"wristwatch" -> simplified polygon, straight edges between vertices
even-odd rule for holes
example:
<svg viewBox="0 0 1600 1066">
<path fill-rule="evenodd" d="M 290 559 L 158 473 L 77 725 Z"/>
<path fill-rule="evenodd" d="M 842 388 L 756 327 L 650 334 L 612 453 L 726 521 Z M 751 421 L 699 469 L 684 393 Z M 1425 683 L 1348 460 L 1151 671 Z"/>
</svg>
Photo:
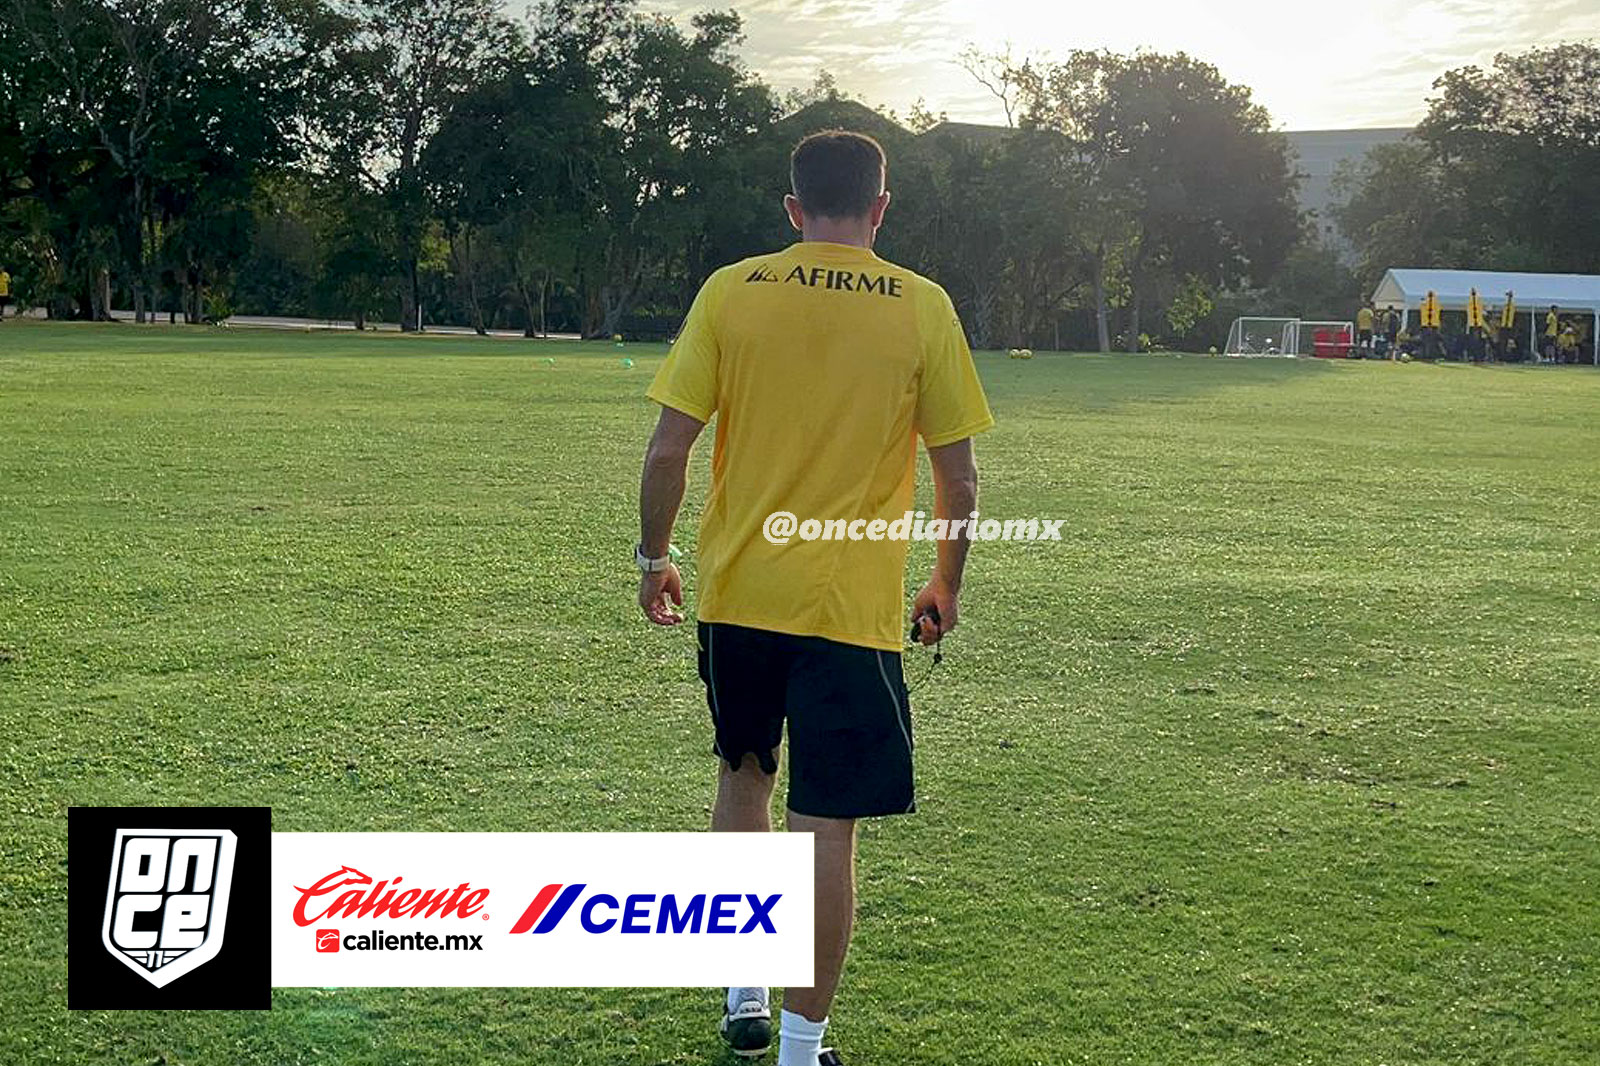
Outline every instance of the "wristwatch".
<svg viewBox="0 0 1600 1066">
<path fill-rule="evenodd" d="M 665 570 L 672 564 L 675 553 L 669 544 L 668 554 L 658 558 L 651 558 L 645 555 L 640 544 L 636 544 L 635 553 L 635 563 L 642 572 L 649 573 L 657 573 Z"/>
</svg>

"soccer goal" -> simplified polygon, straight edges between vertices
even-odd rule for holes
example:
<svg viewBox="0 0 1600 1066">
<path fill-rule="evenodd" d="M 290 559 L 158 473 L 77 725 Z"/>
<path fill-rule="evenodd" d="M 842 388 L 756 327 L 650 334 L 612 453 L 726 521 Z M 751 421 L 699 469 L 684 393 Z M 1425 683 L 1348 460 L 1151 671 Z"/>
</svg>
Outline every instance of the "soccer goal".
<svg viewBox="0 0 1600 1066">
<path fill-rule="evenodd" d="M 1295 354 L 1303 356 L 1314 356 L 1326 358 L 1343 358 L 1349 355 L 1356 344 L 1356 334 L 1354 324 L 1348 321 L 1315 321 L 1301 320 L 1298 325 Z"/>
<path fill-rule="evenodd" d="M 1300 320 L 1295 318 L 1241 317 L 1232 322 L 1224 354 L 1231 356 L 1279 356 L 1292 357 L 1299 354 L 1299 338 Z"/>
</svg>

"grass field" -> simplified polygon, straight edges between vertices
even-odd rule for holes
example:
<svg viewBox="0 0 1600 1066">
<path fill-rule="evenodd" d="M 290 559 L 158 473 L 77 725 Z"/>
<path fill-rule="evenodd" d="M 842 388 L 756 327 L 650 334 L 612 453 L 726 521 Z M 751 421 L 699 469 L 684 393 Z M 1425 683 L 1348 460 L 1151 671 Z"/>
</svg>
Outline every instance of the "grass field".
<svg viewBox="0 0 1600 1066">
<path fill-rule="evenodd" d="M 864 827 L 859 928 L 829 1038 L 856 1064 L 1589 1064 L 1600 1054 L 1600 374 L 1588 370 L 1042 354 L 1030 362 L 978 356 L 1000 427 L 979 442 L 986 514 L 1068 518 L 1066 543 L 979 546 L 945 663 L 925 683 L 922 653 L 907 659 L 917 723 L 920 814 Z M 641 397 L 661 347 L 7 323 L 0 326 L 0 829 L 1 1059 L 8 1063 L 479 1063 L 576 1066 L 722 1063 L 715 991 L 279 990 L 270 1014 L 68 1012 L 65 1008 L 65 809 L 72 804 L 271 804 L 277 830 L 700 830 L 714 770 L 690 630 L 653 631 L 633 607 L 637 470 L 654 411 Z M 700 448 L 678 541 L 692 550 L 710 448 Z M 919 544 L 911 575 L 920 580 L 932 554 Z"/>
</svg>

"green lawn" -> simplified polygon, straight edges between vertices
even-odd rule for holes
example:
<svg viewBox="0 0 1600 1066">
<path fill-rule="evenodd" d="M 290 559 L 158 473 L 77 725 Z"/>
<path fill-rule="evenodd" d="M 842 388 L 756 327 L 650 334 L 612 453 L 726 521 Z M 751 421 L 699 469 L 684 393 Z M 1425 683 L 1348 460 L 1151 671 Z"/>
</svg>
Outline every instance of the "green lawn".
<svg viewBox="0 0 1600 1066">
<path fill-rule="evenodd" d="M 858 932 L 830 1037 L 857 1064 L 1589 1064 L 1600 1049 L 1600 606 L 1600 374 L 1590 370 L 1044 354 L 1028 362 L 978 356 L 1000 427 L 979 442 L 986 514 L 1068 518 L 1067 543 L 981 545 L 973 554 L 960 628 L 929 681 L 921 652 L 907 661 L 917 718 L 920 814 L 864 827 Z M 9 1063 L 476 1063 L 578 1066 L 722 1063 L 714 991 L 279 990 L 270 1014 L 68 1012 L 65 1008 L 65 809 L 72 804 L 271 804 L 277 830 L 697 830 L 706 823 L 714 769 L 690 630 L 653 631 L 633 607 L 637 468 L 654 411 L 641 397 L 661 347 L 7 323 L 0 325 L 0 944 L 0 1058 Z M 700 448 L 679 543 L 693 549 L 710 448 Z M 919 544 L 911 568 L 919 580 L 932 554 Z"/>
</svg>

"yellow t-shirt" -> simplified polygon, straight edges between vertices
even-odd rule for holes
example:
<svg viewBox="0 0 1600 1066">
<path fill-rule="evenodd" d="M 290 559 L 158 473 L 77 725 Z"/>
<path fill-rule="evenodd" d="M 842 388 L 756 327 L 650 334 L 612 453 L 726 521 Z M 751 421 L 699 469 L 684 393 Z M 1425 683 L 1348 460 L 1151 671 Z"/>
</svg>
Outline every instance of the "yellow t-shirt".
<svg viewBox="0 0 1600 1066">
<path fill-rule="evenodd" d="M 1547 312 L 1546 319 L 1546 328 L 1545 332 L 1546 336 L 1553 338 L 1557 337 L 1560 331 L 1559 320 L 1556 312 Z"/>
<path fill-rule="evenodd" d="M 705 422 L 718 415 L 712 465 L 712 485 L 700 530 L 698 618 L 888 650 L 902 648 L 903 574 L 908 545 L 905 540 L 801 540 L 775 546 L 762 533 L 767 515 L 784 510 L 803 520 L 901 519 L 913 507 L 916 437 L 932 447 L 955 443 L 994 424 L 963 331 L 948 295 L 937 284 L 859 247 L 807 240 L 718 270 L 702 287 L 676 341 L 647 392 L 651 399 Z"/>
<path fill-rule="evenodd" d="M 11 278 L 8 272 L 0 268 L 0 297 L 7 297 L 10 295 L 11 283 Z"/>
<path fill-rule="evenodd" d="M 1369 331 L 1373 330 L 1374 315 L 1373 311 L 1369 308 L 1364 307 L 1358 310 L 1357 319 L 1357 326 L 1358 330 Z"/>
</svg>

